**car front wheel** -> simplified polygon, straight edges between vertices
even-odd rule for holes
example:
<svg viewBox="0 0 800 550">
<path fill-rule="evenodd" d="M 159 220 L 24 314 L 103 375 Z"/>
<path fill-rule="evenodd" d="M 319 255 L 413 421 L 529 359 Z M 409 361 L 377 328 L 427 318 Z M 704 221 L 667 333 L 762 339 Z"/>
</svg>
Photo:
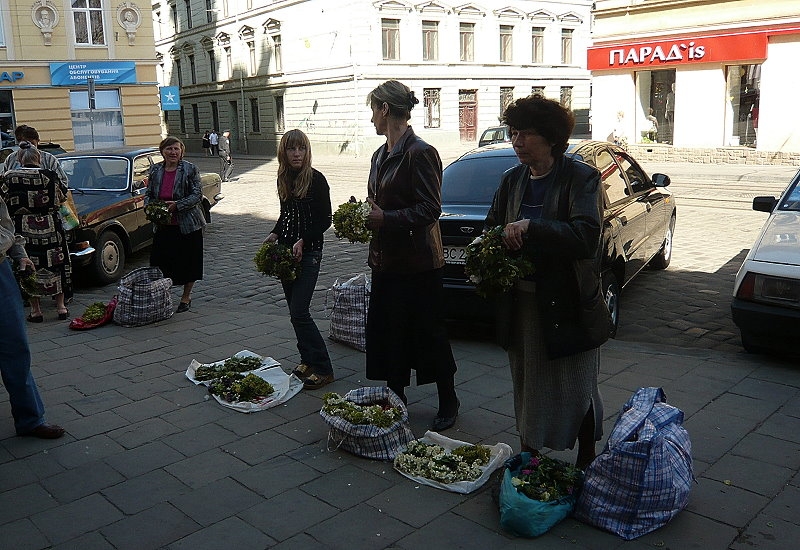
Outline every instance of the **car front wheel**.
<svg viewBox="0 0 800 550">
<path fill-rule="evenodd" d="M 602 279 L 604 298 L 610 314 L 610 325 L 609 336 L 615 339 L 618 330 L 620 313 L 619 308 L 619 302 L 620 288 L 616 276 L 610 271 L 603 274 Z"/>
<path fill-rule="evenodd" d="M 107 284 L 115 282 L 121 278 L 125 263 L 125 250 L 122 242 L 120 238 L 115 232 L 106 230 L 102 233 L 97 241 L 96 250 L 93 261 L 93 273 L 97 281 L 102 284 Z"/>
<path fill-rule="evenodd" d="M 662 246 L 658 253 L 654 256 L 650 262 L 650 264 L 653 268 L 660 269 L 666 269 L 670 264 L 673 245 L 673 237 L 676 218 L 672 216 L 669 223 Z"/>
</svg>

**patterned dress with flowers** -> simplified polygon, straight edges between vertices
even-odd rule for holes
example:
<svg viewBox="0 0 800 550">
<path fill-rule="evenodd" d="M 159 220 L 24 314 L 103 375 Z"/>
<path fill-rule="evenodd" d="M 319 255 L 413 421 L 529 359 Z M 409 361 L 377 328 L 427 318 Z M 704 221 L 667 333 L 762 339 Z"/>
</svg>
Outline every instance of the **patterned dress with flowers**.
<svg viewBox="0 0 800 550">
<path fill-rule="evenodd" d="M 63 228 L 59 208 L 65 193 L 59 187 L 59 180 L 54 171 L 37 168 L 18 168 L 5 173 L 0 184 L 0 195 L 6 203 L 15 225 L 15 232 L 26 239 L 25 249 L 36 268 L 35 283 L 24 285 L 23 290 L 24 295 L 33 297 L 52 296 L 63 292 L 68 299 L 72 294 L 71 269 L 66 233 Z"/>
</svg>

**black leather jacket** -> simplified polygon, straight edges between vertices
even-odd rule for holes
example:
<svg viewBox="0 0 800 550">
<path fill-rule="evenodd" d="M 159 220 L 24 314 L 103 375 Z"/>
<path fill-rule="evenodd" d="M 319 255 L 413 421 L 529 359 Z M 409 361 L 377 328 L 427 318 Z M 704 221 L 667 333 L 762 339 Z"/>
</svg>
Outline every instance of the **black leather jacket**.
<svg viewBox="0 0 800 550">
<path fill-rule="evenodd" d="M 609 326 L 608 311 L 602 296 L 600 279 L 603 208 L 599 171 L 588 165 L 565 156 L 555 162 L 555 184 L 545 191 L 541 219 L 532 219 L 524 238 L 524 253 L 532 259 L 536 270 L 535 274 L 537 303 L 550 358 L 568 355 L 596 347 L 607 339 Z M 487 229 L 519 220 L 522 199 L 530 176 L 528 165 L 520 165 L 507 171 L 495 196 L 485 222 Z"/>
<path fill-rule="evenodd" d="M 368 194 L 384 212 L 383 226 L 375 233 L 370 243 L 369 264 L 374 271 L 390 273 L 416 273 L 444 267 L 441 236 L 438 221 L 441 209 L 442 162 L 436 149 L 417 137 L 410 126 L 391 151 L 387 151 L 387 144 L 382 145 L 373 155 L 369 177 Z"/>
</svg>

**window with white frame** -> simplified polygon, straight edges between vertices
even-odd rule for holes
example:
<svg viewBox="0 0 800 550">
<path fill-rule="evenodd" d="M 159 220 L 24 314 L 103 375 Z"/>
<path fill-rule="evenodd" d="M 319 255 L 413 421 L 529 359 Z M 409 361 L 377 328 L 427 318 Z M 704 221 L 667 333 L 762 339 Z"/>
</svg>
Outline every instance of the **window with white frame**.
<svg viewBox="0 0 800 550">
<path fill-rule="evenodd" d="M 252 76 L 256 75 L 257 66 L 256 65 L 256 56 L 255 41 L 251 40 L 247 42 L 247 46 L 249 55 L 249 76 Z"/>
<path fill-rule="evenodd" d="M 573 54 L 573 29 L 564 28 L 561 33 L 561 62 L 564 64 L 572 64 Z"/>
<path fill-rule="evenodd" d="M 72 0 L 72 7 L 75 37 L 76 44 L 97 45 L 105 45 L 102 2 L 101 0 Z"/>
<path fill-rule="evenodd" d="M 205 0 L 206 19 L 208 23 L 213 23 L 214 19 L 215 10 L 213 6 L 213 0 Z"/>
<path fill-rule="evenodd" d="M 275 119 L 276 131 L 279 133 L 283 133 L 285 130 L 284 96 L 282 95 L 275 95 Z"/>
<path fill-rule="evenodd" d="M 271 37 L 272 39 L 273 56 L 275 67 L 277 73 L 282 73 L 282 39 L 280 34 L 276 34 Z"/>
<path fill-rule="evenodd" d="M 543 86 L 532 86 L 531 91 L 531 95 L 537 95 L 543 97 L 545 97 L 545 87 Z"/>
<path fill-rule="evenodd" d="M 474 38 L 475 24 L 463 22 L 460 25 L 460 61 L 470 62 L 474 61 Z"/>
<path fill-rule="evenodd" d="M 512 62 L 513 58 L 513 25 L 500 25 L 500 62 Z"/>
<path fill-rule="evenodd" d="M 0 46 L 4 46 L 6 45 L 5 41 L 4 30 L 4 19 L 3 12 L 4 11 L 0 10 Z"/>
<path fill-rule="evenodd" d="M 179 32 L 179 27 L 177 11 L 177 7 L 174 3 L 170 5 L 170 10 L 174 32 L 177 33 Z"/>
<path fill-rule="evenodd" d="M 543 63 L 544 57 L 544 33 L 545 29 L 542 27 L 532 27 L 532 63 Z"/>
<path fill-rule="evenodd" d="M 425 128 L 440 128 L 440 97 L 441 89 L 423 89 L 423 103 L 425 116 L 424 125 Z"/>
<path fill-rule="evenodd" d="M 400 21 L 396 19 L 382 19 L 382 55 L 384 60 L 400 60 L 399 53 L 400 44 L 399 27 Z"/>
<path fill-rule="evenodd" d="M 174 72 L 177 80 L 177 84 L 179 87 L 183 87 L 182 68 L 182 64 L 180 58 L 173 59 Z"/>
<path fill-rule="evenodd" d="M 225 46 L 223 49 L 225 58 L 226 70 L 226 78 L 229 79 L 233 78 L 233 67 L 232 50 L 230 46 Z"/>
<path fill-rule="evenodd" d="M 438 21 L 422 21 L 423 54 L 423 60 L 428 61 L 434 61 L 438 60 Z"/>
<path fill-rule="evenodd" d="M 210 78 L 211 82 L 217 81 L 217 62 L 214 50 L 212 49 L 207 51 L 209 63 L 210 71 Z"/>
<path fill-rule="evenodd" d="M 115 89 L 98 89 L 95 93 L 95 109 L 89 110 L 87 90 L 83 89 L 75 91 L 70 91 L 70 99 L 72 128 L 76 150 L 83 150 L 124 146 L 124 129 L 119 90 Z"/>
</svg>

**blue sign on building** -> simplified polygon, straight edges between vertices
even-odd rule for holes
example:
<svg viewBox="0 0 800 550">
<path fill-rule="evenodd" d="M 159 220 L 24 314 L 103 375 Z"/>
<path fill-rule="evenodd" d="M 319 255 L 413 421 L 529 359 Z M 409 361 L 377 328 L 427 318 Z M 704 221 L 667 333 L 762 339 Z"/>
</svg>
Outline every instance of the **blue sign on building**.
<svg viewBox="0 0 800 550">
<path fill-rule="evenodd" d="M 160 97 L 162 110 L 167 111 L 176 110 L 180 110 L 180 101 L 179 88 L 176 86 L 164 86 L 160 88 Z"/>
<path fill-rule="evenodd" d="M 87 77 L 93 77 L 96 85 L 111 84 L 133 84 L 137 83 L 135 62 L 120 61 L 104 62 L 66 62 L 50 63 L 51 85 L 59 86 L 87 85 Z"/>
</svg>

